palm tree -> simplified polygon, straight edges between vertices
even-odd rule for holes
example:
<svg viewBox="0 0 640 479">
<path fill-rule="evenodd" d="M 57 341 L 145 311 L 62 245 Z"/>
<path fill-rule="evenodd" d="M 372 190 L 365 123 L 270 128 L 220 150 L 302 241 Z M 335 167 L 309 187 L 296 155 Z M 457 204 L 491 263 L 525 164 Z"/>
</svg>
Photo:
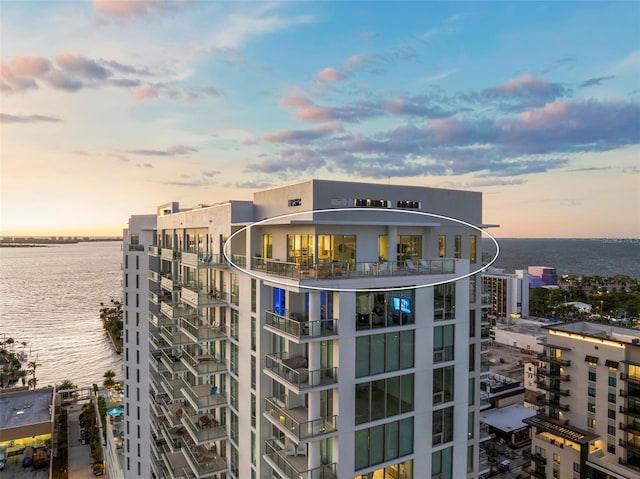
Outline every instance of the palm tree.
<svg viewBox="0 0 640 479">
<path fill-rule="evenodd" d="M 36 390 L 37 380 L 34 375 L 34 377 L 28 379 L 28 385 L 31 389 L 32 386 L 34 390 L 35 388 Z"/>
<path fill-rule="evenodd" d="M 103 374 L 104 380 L 103 384 L 107 389 L 111 389 L 115 384 L 114 377 L 115 379 L 116 373 L 112 370 L 108 370 Z"/>
</svg>

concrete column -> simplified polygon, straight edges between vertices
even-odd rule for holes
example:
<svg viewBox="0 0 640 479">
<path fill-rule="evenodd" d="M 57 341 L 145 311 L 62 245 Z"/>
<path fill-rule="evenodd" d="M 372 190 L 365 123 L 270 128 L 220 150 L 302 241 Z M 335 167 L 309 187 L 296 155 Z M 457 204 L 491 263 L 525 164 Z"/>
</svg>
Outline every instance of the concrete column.
<svg viewBox="0 0 640 479">
<path fill-rule="evenodd" d="M 388 226 L 388 250 L 387 252 L 388 260 L 391 265 L 393 271 L 397 266 L 397 226 Z"/>
<path fill-rule="evenodd" d="M 321 325 L 320 321 L 321 317 L 320 311 L 321 303 L 321 295 L 320 291 L 313 291 L 309 293 L 309 313 L 308 320 L 310 321 L 309 328 L 309 336 L 314 337 L 321 335 Z M 320 361 L 318 357 L 318 365 Z"/>
</svg>

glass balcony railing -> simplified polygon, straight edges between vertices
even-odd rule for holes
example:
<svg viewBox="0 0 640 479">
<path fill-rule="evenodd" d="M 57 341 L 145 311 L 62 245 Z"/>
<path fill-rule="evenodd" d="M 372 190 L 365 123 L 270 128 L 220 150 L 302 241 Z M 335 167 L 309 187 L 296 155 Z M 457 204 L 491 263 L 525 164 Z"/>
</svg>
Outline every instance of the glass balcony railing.
<svg viewBox="0 0 640 479">
<path fill-rule="evenodd" d="M 218 421 L 210 415 L 190 415 L 185 412 L 181 416 L 182 424 L 185 426 L 193 440 L 198 444 L 205 444 L 209 442 L 225 439 L 227 438 L 227 431 L 225 426 L 219 425 Z"/>
<path fill-rule="evenodd" d="M 220 326 L 216 325 L 210 325 L 204 324 L 202 318 L 198 317 L 194 317 L 190 318 L 181 319 L 180 326 L 182 331 L 189 336 L 196 342 L 204 342 L 222 340 L 227 339 L 227 333 L 224 325 Z"/>
<path fill-rule="evenodd" d="M 296 387 L 301 390 L 321 386 L 337 384 L 338 378 L 338 367 L 324 368 L 310 371 L 306 365 L 308 361 L 303 356 L 290 356 L 284 352 L 280 354 L 267 354 L 265 357 L 265 368 L 273 373 L 291 385 Z"/>
<path fill-rule="evenodd" d="M 211 307 L 224 306 L 229 303 L 229 294 L 219 291 L 213 290 L 200 283 L 185 283 L 182 288 L 181 299 L 193 307 L 197 308 L 204 307 Z"/>
<path fill-rule="evenodd" d="M 337 415 L 325 417 L 312 420 L 307 420 L 304 418 L 307 408 L 297 408 L 290 410 L 286 409 L 279 404 L 283 404 L 275 398 L 267 398 L 265 401 L 265 413 L 275 419 L 278 424 L 295 436 L 297 441 L 299 441 L 332 433 L 337 430 Z M 298 418 L 293 417 L 296 413 Z"/>
<path fill-rule="evenodd" d="M 337 262 L 325 263 L 312 263 L 304 264 L 254 257 L 252 261 L 252 269 L 265 272 L 267 274 L 297 280 L 316 280 L 334 278 L 342 279 L 418 275 L 438 275 L 455 273 L 455 259 L 437 259 L 421 260 L 416 263 L 411 262 L 351 262 L 341 263 Z"/>
<path fill-rule="evenodd" d="M 265 320 L 265 325 L 282 332 L 289 336 L 292 336 L 298 339 L 325 338 L 323 337 L 338 335 L 337 327 L 338 323 L 338 319 L 329 319 L 310 321 L 303 320 L 294 313 L 286 312 L 283 314 L 279 314 L 273 311 L 266 311 Z"/>
<path fill-rule="evenodd" d="M 195 375 L 200 376 L 227 372 L 228 367 L 226 361 L 213 354 L 205 354 L 193 355 L 186 351 L 182 351 L 181 359 L 190 371 Z"/>
<path fill-rule="evenodd" d="M 185 398 L 196 411 L 207 410 L 227 405 L 227 397 L 225 392 L 220 392 L 217 387 L 213 387 L 210 385 L 190 385 L 186 380 L 183 384 L 182 389 Z"/>
<path fill-rule="evenodd" d="M 284 477 L 299 479 L 337 479 L 336 473 L 337 463 L 327 464 L 323 464 L 317 468 L 311 469 L 306 469 L 306 457 L 302 460 L 294 460 L 298 458 L 291 457 L 280 441 L 276 440 L 269 440 L 265 442 L 265 456 L 270 462 L 278 468 L 278 473 Z"/>
</svg>

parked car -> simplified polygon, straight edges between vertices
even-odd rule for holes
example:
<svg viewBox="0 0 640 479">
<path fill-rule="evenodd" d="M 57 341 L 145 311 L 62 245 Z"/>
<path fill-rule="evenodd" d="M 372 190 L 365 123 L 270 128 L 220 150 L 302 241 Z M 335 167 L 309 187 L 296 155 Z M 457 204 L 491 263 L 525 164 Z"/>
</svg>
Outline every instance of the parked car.
<svg viewBox="0 0 640 479">
<path fill-rule="evenodd" d="M 93 472 L 94 476 L 100 476 L 104 475 L 104 465 L 101 463 L 96 463 L 92 465 L 93 469 Z"/>
<path fill-rule="evenodd" d="M 33 447 L 29 446 L 26 446 L 24 450 L 23 456 L 22 465 L 24 468 L 32 466 L 33 462 Z"/>
</svg>

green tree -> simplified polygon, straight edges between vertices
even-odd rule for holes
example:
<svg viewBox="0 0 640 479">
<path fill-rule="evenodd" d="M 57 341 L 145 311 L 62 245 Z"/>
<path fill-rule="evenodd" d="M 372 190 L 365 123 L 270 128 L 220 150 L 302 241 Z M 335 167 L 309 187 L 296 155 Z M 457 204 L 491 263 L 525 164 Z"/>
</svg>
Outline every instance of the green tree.
<svg viewBox="0 0 640 479">
<path fill-rule="evenodd" d="M 68 380 L 63 380 L 60 384 L 56 385 L 56 390 L 61 391 L 61 390 L 65 390 L 76 389 L 77 385 L 72 382 L 73 381 L 66 379 Z"/>
<path fill-rule="evenodd" d="M 103 374 L 104 380 L 103 384 L 107 389 L 111 389 L 115 385 L 115 381 L 114 379 L 116 375 L 116 373 L 112 370 L 108 370 Z"/>
</svg>

